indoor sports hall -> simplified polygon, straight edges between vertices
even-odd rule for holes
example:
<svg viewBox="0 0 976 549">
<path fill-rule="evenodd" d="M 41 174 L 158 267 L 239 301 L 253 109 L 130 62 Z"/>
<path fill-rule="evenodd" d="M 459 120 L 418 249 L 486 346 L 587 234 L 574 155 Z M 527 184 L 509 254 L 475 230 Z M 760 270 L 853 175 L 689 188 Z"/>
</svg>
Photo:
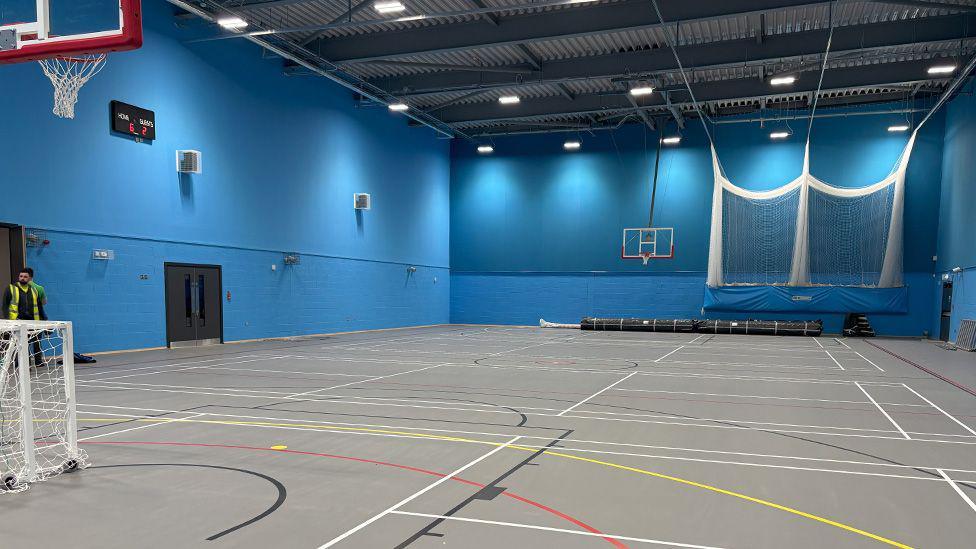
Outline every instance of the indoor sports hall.
<svg viewBox="0 0 976 549">
<path fill-rule="evenodd" d="M 263 548 L 688 548 L 692 549 L 971 548 L 976 532 L 976 0 L 0 0 L 0 549 Z"/>
</svg>

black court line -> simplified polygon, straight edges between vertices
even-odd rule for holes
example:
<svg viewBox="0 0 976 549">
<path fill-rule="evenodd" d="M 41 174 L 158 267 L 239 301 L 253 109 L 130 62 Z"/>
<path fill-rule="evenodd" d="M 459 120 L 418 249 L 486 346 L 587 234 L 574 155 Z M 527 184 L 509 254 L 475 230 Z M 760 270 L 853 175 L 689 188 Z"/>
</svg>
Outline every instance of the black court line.
<svg viewBox="0 0 976 549">
<path fill-rule="evenodd" d="M 206 538 L 207 541 L 213 541 L 251 525 L 269 516 L 280 508 L 287 498 L 287 490 L 283 483 L 272 477 L 261 473 L 245 469 L 205 464 L 159 463 L 146 463 L 142 464 L 124 464 L 91 466 L 86 469 L 101 469 L 135 467 L 190 467 L 214 469 L 237 472 L 253 476 L 267 481 L 273 485 L 277 491 L 276 501 L 265 511 L 250 519 Z"/>
<path fill-rule="evenodd" d="M 554 439 L 550 443 L 534 452 L 529 456 L 485 485 L 484 487 L 465 499 L 443 514 L 448 517 L 453 516 L 474 501 L 493 499 L 506 490 L 498 484 L 527 465 L 554 446 L 561 440 L 571 435 L 574 430 L 567 430 Z M 437 518 L 394 547 L 397 549 L 404 549 L 425 535 L 432 535 L 431 531 L 447 519 Z M 439 537 L 443 535 L 432 534 Z"/>
</svg>

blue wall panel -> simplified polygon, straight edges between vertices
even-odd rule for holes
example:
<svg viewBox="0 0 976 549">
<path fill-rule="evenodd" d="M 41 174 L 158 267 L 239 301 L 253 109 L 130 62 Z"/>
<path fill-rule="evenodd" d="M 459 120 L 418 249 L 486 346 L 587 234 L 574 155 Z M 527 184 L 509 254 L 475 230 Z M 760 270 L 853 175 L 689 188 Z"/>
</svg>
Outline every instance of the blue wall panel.
<svg viewBox="0 0 976 549">
<path fill-rule="evenodd" d="M 973 94 L 974 84 L 970 83 L 947 107 L 938 239 L 938 258 L 936 270 L 939 274 L 935 281 L 935 291 L 937 298 L 941 297 L 941 274 L 949 274 L 953 282 L 953 298 L 949 340 L 955 341 L 961 319 L 976 319 L 976 223 L 976 153 L 976 98 Z M 938 334 L 938 316 L 933 326 L 933 333 Z M 951 273 L 954 268 L 962 269 L 961 273 Z"/>
<path fill-rule="evenodd" d="M 619 259 L 622 228 L 647 226 L 657 135 L 635 125 L 583 137 L 583 151 L 566 154 L 561 146 L 566 134 L 496 138 L 494 155 L 478 155 L 471 144 L 458 142 L 452 149 L 451 217 L 452 321 L 533 324 L 548 313 L 556 321 L 576 321 L 585 314 L 620 316 L 698 317 L 702 303 L 711 210 L 712 176 L 708 142 L 700 125 L 693 120 L 685 131 L 680 146 L 663 148 L 653 226 L 675 227 L 676 258 L 652 261 L 649 266 Z M 920 335 L 931 328 L 932 300 L 930 288 L 937 236 L 944 118 L 939 113 L 921 132 L 908 168 L 905 211 L 905 266 L 910 308 L 908 315 L 871 315 L 881 334 Z M 834 185 L 856 187 L 872 184 L 889 174 L 902 151 L 908 135 L 886 132 L 888 126 L 904 119 L 898 115 L 819 119 L 815 122 L 811 151 L 811 172 Z M 767 136 L 777 124 L 735 124 L 715 126 L 716 147 L 726 173 L 735 184 L 758 191 L 782 185 L 801 173 L 805 121 L 797 121 L 793 139 L 772 143 Z M 840 315 L 828 315 L 830 331 L 840 331 Z"/>
<path fill-rule="evenodd" d="M 304 255 L 299 265 L 283 265 L 281 252 L 209 246 L 51 231 L 46 234 L 52 244 L 41 248 L 29 248 L 29 260 L 49 295 L 48 315 L 52 318 L 69 319 L 75 322 L 76 346 L 81 352 L 165 346 L 164 261 L 222 265 L 222 274 L 225 340 L 235 340 L 443 323 L 447 322 L 450 277 L 448 268 L 420 267 L 411 275 L 404 264 Z M 91 260 L 91 249 L 113 249 L 115 260 Z M 148 275 L 148 280 L 141 280 L 139 275 Z"/>
<path fill-rule="evenodd" d="M 839 333 L 843 325 L 843 315 L 816 313 L 797 315 L 751 312 L 746 314 L 701 312 L 705 286 L 705 273 L 646 274 L 623 273 L 465 273 L 454 272 L 451 283 L 451 318 L 454 323 L 488 324 L 537 325 L 541 317 L 549 322 L 578 323 L 582 317 L 701 318 L 733 319 L 737 318 L 784 319 L 795 317 L 802 319 L 823 319 L 827 333 Z M 933 302 L 930 290 L 932 275 L 927 273 L 907 273 L 909 314 L 870 314 L 870 321 L 879 333 L 901 336 L 920 336 L 931 327 Z"/>
<path fill-rule="evenodd" d="M 223 264 L 226 287 L 236 296 L 228 306 L 226 337 L 232 339 L 448 321 L 449 209 L 450 146 L 428 129 L 411 127 L 384 108 L 356 108 L 350 92 L 321 78 L 284 77 L 280 58 L 262 58 L 261 50 L 241 40 L 188 44 L 183 41 L 209 31 L 199 24 L 176 28 L 171 5 L 162 0 L 144 0 L 146 39 L 142 50 L 111 55 L 106 68 L 82 89 L 75 120 L 60 120 L 51 115 L 51 85 L 35 63 L 0 67 L 5 99 L 0 106 L 0 161 L 5 197 L 22 190 L 30 200 L 0 200 L 0 220 L 48 230 L 51 246 L 30 251 L 40 280 L 51 287 L 51 314 L 78 322 L 79 349 L 104 350 L 163 344 L 163 261 L 181 261 Z M 156 111 L 158 140 L 143 144 L 109 132 L 109 101 L 120 100 Z M 204 174 L 180 177 L 174 169 L 176 149 L 202 150 Z M 445 271 L 440 284 L 422 288 L 423 267 L 413 282 L 403 280 L 407 264 Z M 303 264 L 271 274 L 270 264 L 281 264 L 282 252 L 302 252 Z M 373 209 L 358 216 L 351 205 L 353 192 L 372 193 Z M 114 248 L 117 259 L 106 264 L 90 261 L 92 248 Z M 281 318 L 253 318 L 261 310 Z M 150 274 L 149 281 L 140 281 L 137 274 Z"/>
</svg>

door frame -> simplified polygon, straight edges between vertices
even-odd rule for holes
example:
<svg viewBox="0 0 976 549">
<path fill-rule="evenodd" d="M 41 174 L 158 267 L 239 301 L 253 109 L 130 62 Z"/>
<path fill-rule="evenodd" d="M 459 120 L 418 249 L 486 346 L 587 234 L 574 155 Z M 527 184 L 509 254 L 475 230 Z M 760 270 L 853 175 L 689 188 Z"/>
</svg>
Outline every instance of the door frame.
<svg viewBox="0 0 976 549">
<path fill-rule="evenodd" d="M 10 267 L 11 271 L 10 275 L 11 279 L 15 281 L 19 270 L 27 266 L 26 242 L 25 229 L 22 225 L 0 222 L 0 227 L 6 228 L 10 230 L 9 237 L 9 247 L 11 258 Z"/>
<path fill-rule="evenodd" d="M 172 342 L 169 329 L 168 314 L 169 301 L 166 292 L 166 271 L 168 267 L 201 268 L 209 268 L 216 269 L 217 273 L 219 312 L 221 318 L 220 329 L 220 343 L 224 344 L 224 309 L 223 305 L 224 297 L 222 286 L 222 266 L 215 264 L 202 264 L 178 262 L 164 262 L 163 287 L 164 285 L 164 322 L 166 333 L 167 347 L 171 346 Z"/>
</svg>

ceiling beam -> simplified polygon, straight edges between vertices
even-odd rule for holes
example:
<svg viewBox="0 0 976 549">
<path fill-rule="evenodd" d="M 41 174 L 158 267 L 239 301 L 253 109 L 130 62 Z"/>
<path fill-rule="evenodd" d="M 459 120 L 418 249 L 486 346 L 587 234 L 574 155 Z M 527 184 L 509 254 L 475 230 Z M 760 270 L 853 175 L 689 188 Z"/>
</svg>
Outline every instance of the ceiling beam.
<svg viewBox="0 0 976 549">
<path fill-rule="evenodd" d="M 586 114 L 608 111 L 634 109 L 626 92 L 615 95 L 598 94 L 578 95 L 571 101 L 561 97 L 527 98 L 515 105 L 501 105 L 494 101 L 447 107 L 439 112 L 438 119 L 449 124 L 483 121 L 506 120 L 562 114 Z M 931 61 L 911 61 L 831 69 L 824 74 L 823 90 L 894 85 L 934 80 L 926 73 Z M 742 99 L 778 95 L 801 95 L 817 90 L 819 71 L 799 74 L 795 84 L 786 89 L 773 89 L 766 82 L 751 78 L 721 81 L 702 82 L 692 85 L 696 97 L 699 102 Z M 661 93 L 641 99 L 640 108 L 666 108 L 667 104 Z M 687 91 L 683 88 L 670 89 L 672 102 L 690 102 Z"/>
<path fill-rule="evenodd" d="M 832 45 L 832 57 L 873 48 L 962 39 L 976 35 L 976 15 L 924 18 L 919 20 L 878 23 L 835 28 Z M 764 37 L 760 44 L 754 38 L 678 47 L 678 54 L 685 63 L 685 68 L 700 68 L 732 64 L 761 63 L 787 58 L 821 54 L 824 50 L 829 30 L 817 30 Z M 667 48 L 551 61 L 544 63 L 544 72 L 538 80 L 524 79 L 529 83 L 552 83 L 591 78 L 609 78 L 677 70 L 675 59 Z M 374 84 L 393 92 L 417 94 L 434 92 L 510 86 L 518 82 L 512 75 L 471 72 L 446 71 L 433 73 L 373 79 Z"/>
<path fill-rule="evenodd" d="M 348 9 L 337 17 L 331 20 L 329 24 L 337 24 L 346 21 L 351 21 L 353 16 L 367 7 L 371 4 L 371 0 L 360 0 L 355 4 L 351 4 Z M 307 46 L 317 41 L 325 35 L 325 30 L 314 34 L 302 42 L 302 46 Z"/>
<path fill-rule="evenodd" d="M 267 1 L 260 1 L 247 3 L 239 5 L 233 5 L 227 6 L 239 13 L 246 13 L 258 10 L 271 8 L 284 7 L 297 4 L 304 4 L 313 2 L 318 0 L 269 0 Z"/>
<path fill-rule="evenodd" d="M 614 31 L 646 29 L 662 26 L 646 0 L 627 0 L 619 2 L 592 6 L 581 5 L 573 8 L 509 16 L 499 26 L 488 26 L 478 21 L 440 25 L 435 32 L 430 27 L 347 37 L 332 37 L 319 43 L 322 55 L 337 62 L 353 62 L 384 58 L 472 49 L 495 45 L 508 45 L 543 41 L 561 37 L 584 36 Z M 659 0 L 665 20 L 670 24 L 699 19 L 708 19 L 756 13 L 795 6 L 824 5 L 828 3 L 809 0 L 734 0 L 691 2 L 684 0 Z"/>
</svg>

